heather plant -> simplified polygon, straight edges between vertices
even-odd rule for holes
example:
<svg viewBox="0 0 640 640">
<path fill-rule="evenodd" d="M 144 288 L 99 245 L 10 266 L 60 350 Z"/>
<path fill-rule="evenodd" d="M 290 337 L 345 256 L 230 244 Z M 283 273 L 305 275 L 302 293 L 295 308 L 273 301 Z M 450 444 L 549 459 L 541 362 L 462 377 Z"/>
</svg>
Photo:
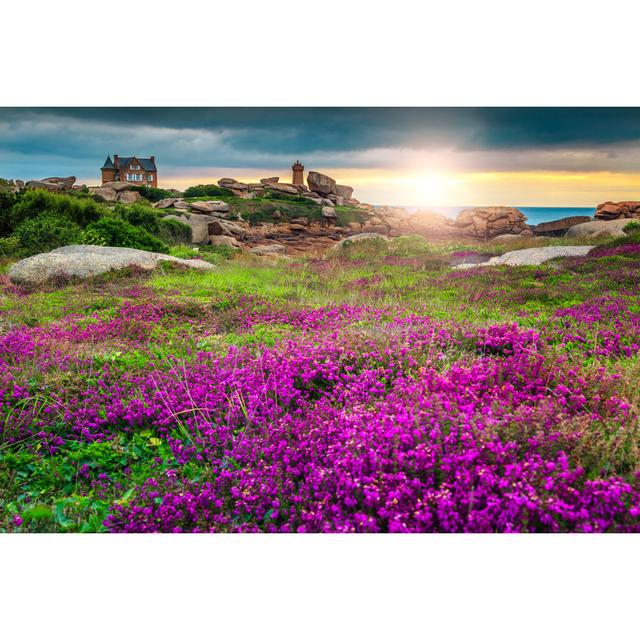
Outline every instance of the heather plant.
<svg viewBox="0 0 640 640">
<path fill-rule="evenodd" d="M 0 277 L 0 529 L 7 531 L 161 532 L 640 532 L 639 353 L 640 349 L 639 260 L 634 252 L 597 254 L 538 267 L 450 271 L 451 253 L 469 249 L 433 247 L 416 240 L 394 241 L 365 256 L 349 253 L 270 264 L 246 256 L 220 262 L 214 273 L 172 271 L 111 276 L 57 290 L 22 292 Z M 174 250 L 185 257 L 203 254 L 183 247 Z"/>
</svg>

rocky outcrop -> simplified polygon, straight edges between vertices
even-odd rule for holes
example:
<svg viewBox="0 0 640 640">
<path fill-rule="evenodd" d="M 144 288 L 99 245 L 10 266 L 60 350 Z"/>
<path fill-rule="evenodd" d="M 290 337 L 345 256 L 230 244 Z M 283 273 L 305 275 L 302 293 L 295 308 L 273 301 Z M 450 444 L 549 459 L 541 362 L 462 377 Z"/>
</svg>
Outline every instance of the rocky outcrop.
<svg viewBox="0 0 640 640">
<path fill-rule="evenodd" d="M 594 216 L 596 220 L 613 220 L 623 218 L 635 218 L 640 217 L 640 201 L 622 201 L 617 203 L 611 202 L 606 202 L 598 205 Z"/>
<path fill-rule="evenodd" d="M 541 235 L 562 236 L 570 227 L 583 223 L 592 221 L 589 216 L 572 216 L 557 220 L 538 224 L 533 229 L 535 235 Z"/>
<path fill-rule="evenodd" d="M 164 216 L 162 220 L 176 220 L 186 225 L 190 228 L 190 236 L 189 241 L 193 244 L 207 244 L 209 240 L 209 224 L 216 221 L 216 217 L 202 214 L 192 214 L 188 216 L 184 215 L 179 216 L 173 215 Z"/>
<path fill-rule="evenodd" d="M 199 213 L 209 213 L 220 212 L 224 213 L 228 212 L 230 208 L 228 204 L 222 201 L 196 201 L 189 203 L 189 205 L 192 211 Z"/>
<path fill-rule="evenodd" d="M 335 208 L 327 206 L 323 206 L 321 210 L 321 214 L 325 223 L 328 224 L 334 224 L 337 219 Z"/>
<path fill-rule="evenodd" d="M 631 221 L 628 219 L 622 218 L 614 220 L 599 220 L 587 222 L 573 226 L 567 230 L 565 237 L 576 237 L 593 238 L 606 236 L 615 237 L 623 237 L 625 234 L 622 229 Z"/>
<path fill-rule="evenodd" d="M 250 252 L 257 255 L 263 255 L 267 256 L 274 255 L 281 255 L 286 254 L 286 247 L 281 244 L 277 244 L 273 244 L 265 245 L 259 245 L 250 249 Z"/>
<path fill-rule="evenodd" d="M 74 187 L 76 180 L 75 175 L 63 178 L 59 177 L 51 177 L 40 180 L 31 180 L 26 183 L 26 188 L 43 189 L 55 192 L 70 190 Z"/>
<path fill-rule="evenodd" d="M 216 246 L 228 246 L 234 248 L 240 248 L 240 244 L 233 237 L 221 235 L 211 236 L 210 241 L 211 245 Z"/>
<path fill-rule="evenodd" d="M 381 234 L 375 233 L 360 233 L 343 239 L 336 243 L 333 247 L 334 250 L 340 250 L 363 242 L 380 241 L 389 242 L 388 238 Z"/>
<path fill-rule="evenodd" d="M 59 192 L 63 190 L 62 185 L 57 183 L 50 183 L 43 181 L 35 180 L 31 180 L 26 183 L 26 188 L 35 189 L 41 189 L 53 192 Z"/>
<path fill-rule="evenodd" d="M 108 188 L 112 189 L 117 192 L 128 190 L 132 189 L 135 185 L 131 183 L 123 181 L 113 181 L 111 182 L 107 182 L 102 185 L 101 184 L 102 188 Z"/>
<path fill-rule="evenodd" d="M 132 266 L 151 271 L 162 261 L 168 261 L 201 270 L 214 270 L 214 266 L 202 260 L 186 260 L 163 254 L 128 248 L 85 245 L 69 245 L 54 250 L 48 253 L 41 253 L 19 261 L 9 269 L 9 277 L 13 283 L 24 285 L 38 285 L 59 278 L 78 278 L 83 279 L 96 276 L 110 271 Z"/>
<path fill-rule="evenodd" d="M 240 182 L 233 178 L 223 178 L 219 180 L 217 184 L 221 187 L 234 191 L 244 192 L 249 190 L 249 185 L 245 183 Z"/>
<path fill-rule="evenodd" d="M 565 257 L 578 257 L 587 255 L 594 246 L 552 246 L 550 247 L 544 247 L 524 249 L 508 252 L 500 256 L 494 257 L 485 262 L 470 264 L 464 263 L 456 266 L 455 269 L 466 269 L 478 267 L 483 267 L 504 265 L 513 266 L 532 266 L 539 265 L 553 259 Z"/>
<path fill-rule="evenodd" d="M 516 208 L 495 206 L 493 207 L 480 207 L 465 209 L 458 214 L 454 224 L 463 230 L 466 235 L 485 240 L 498 235 L 507 234 L 519 234 L 530 229 L 526 223 L 527 217 Z"/>
<path fill-rule="evenodd" d="M 284 193 L 290 195 L 299 195 L 300 191 L 297 187 L 291 184 L 281 183 L 271 183 L 266 186 L 270 189 L 277 192 Z"/>
<path fill-rule="evenodd" d="M 260 179 L 260 183 L 263 185 L 269 185 L 274 184 L 279 182 L 279 177 L 275 176 L 273 177 L 264 178 Z"/>
<path fill-rule="evenodd" d="M 349 186 L 337 184 L 335 186 L 335 195 L 348 200 L 352 198 L 353 188 Z"/>
<path fill-rule="evenodd" d="M 330 194 L 335 193 L 336 184 L 335 180 L 328 176 L 314 171 L 309 171 L 307 177 L 307 183 L 310 190 L 311 191 L 323 196 L 327 196 Z"/>
<path fill-rule="evenodd" d="M 155 209 L 156 208 L 163 209 L 171 207 L 178 201 L 178 198 L 172 197 L 168 197 L 170 198 L 165 198 L 157 202 L 153 205 Z"/>
<path fill-rule="evenodd" d="M 375 216 L 371 218 L 365 226 L 366 231 L 373 225 L 381 225 L 386 228 L 386 233 L 392 237 L 398 237 L 406 235 L 420 235 L 428 238 L 450 232 L 449 219 L 442 215 L 428 210 L 420 210 L 414 213 L 408 213 L 406 209 L 398 207 L 380 207 L 375 210 Z"/>
<path fill-rule="evenodd" d="M 94 187 L 90 188 L 90 193 L 91 193 L 100 200 L 109 203 L 114 203 L 118 202 L 124 204 L 133 204 L 141 199 L 140 193 L 119 186 L 123 184 L 127 185 L 127 183 L 107 183 L 101 187 Z M 118 189 L 106 185 L 117 185 Z M 129 189 L 132 185 L 128 185 Z"/>
<path fill-rule="evenodd" d="M 125 190 L 117 193 L 117 202 L 124 204 L 133 204 L 141 199 L 140 193 L 136 191 Z"/>
</svg>

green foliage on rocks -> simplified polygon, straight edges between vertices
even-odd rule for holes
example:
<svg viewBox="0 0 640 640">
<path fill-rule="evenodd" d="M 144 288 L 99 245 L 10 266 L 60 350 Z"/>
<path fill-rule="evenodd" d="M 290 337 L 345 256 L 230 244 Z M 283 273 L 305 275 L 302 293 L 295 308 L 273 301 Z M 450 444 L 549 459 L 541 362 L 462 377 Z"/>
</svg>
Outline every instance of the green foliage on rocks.
<svg viewBox="0 0 640 640">
<path fill-rule="evenodd" d="M 230 190 L 216 185 L 208 184 L 210 185 L 198 185 L 187 188 L 184 192 L 184 198 L 190 198 L 201 197 L 205 196 L 226 198 L 234 195 Z"/>
<path fill-rule="evenodd" d="M 81 229 L 79 225 L 61 215 L 47 212 L 40 214 L 33 218 L 27 218 L 18 225 L 13 234 L 13 238 L 19 243 L 19 254 L 26 255 L 32 255 L 38 253 L 46 252 L 61 246 L 77 243 L 80 237 Z"/>
<path fill-rule="evenodd" d="M 120 218 L 112 216 L 106 216 L 88 225 L 87 231 L 95 232 L 105 240 L 107 246 L 122 247 L 126 247 L 164 253 L 168 251 L 168 247 L 162 242 L 142 227 L 136 226 Z"/>
<path fill-rule="evenodd" d="M 140 193 L 142 197 L 151 202 L 157 202 L 165 198 L 171 197 L 173 196 L 173 192 L 169 190 L 144 185 L 132 187 L 132 190 Z"/>
<path fill-rule="evenodd" d="M 189 226 L 178 220 L 172 219 L 165 219 L 163 218 L 158 220 L 158 227 L 157 234 L 159 238 L 169 244 L 184 243 L 188 243 L 191 236 L 191 230 Z"/>
<path fill-rule="evenodd" d="M 104 209 L 94 201 L 86 197 L 52 193 L 42 190 L 23 190 L 18 194 L 10 212 L 9 221 L 12 230 L 25 220 L 36 217 L 44 213 L 67 220 L 79 226 L 83 227 L 96 220 L 102 215 Z"/>
</svg>

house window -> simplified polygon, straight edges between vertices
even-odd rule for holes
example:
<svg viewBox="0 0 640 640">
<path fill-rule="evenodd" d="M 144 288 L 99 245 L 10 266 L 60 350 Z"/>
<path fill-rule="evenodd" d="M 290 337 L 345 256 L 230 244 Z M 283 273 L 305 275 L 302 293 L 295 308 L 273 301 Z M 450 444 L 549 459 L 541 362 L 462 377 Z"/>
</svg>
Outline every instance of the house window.
<svg viewBox="0 0 640 640">
<path fill-rule="evenodd" d="M 133 170 L 140 170 L 140 166 L 138 165 L 130 165 L 130 169 Z"/>
<path fill-rule="evenodd" d="M 151 174 L 148 174 L 147 176 L 147 180 L 150 182 L 152 182 L 153 179 Z"/>
</svg>

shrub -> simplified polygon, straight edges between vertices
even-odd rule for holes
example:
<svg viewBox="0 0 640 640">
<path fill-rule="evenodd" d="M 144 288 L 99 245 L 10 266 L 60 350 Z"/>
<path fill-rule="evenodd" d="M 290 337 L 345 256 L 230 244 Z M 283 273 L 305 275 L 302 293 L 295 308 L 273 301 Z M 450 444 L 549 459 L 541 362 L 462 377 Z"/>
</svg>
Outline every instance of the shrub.
<svg viewBox="0 0 640 640">
<path fill-rule="evenodd" d="M 82 244 L 102 246 L 107 246 L 107 238 L 98 231 L 94 229 L 90 228 L 85 228 L 81 233 L 78 241 Z"/>
<path fill-rule="evenodd" d="M 175 219 L 166 219 L 162 218 L 158 220 L 158 230 L 157 235 L 164 241 L 170 244 L 181 243 L 189 243 L 191 238 L 191 230 L 189 226 Z"/>
<path fill-rule="evenodd" d="M 170 248 L 169 254 L 175 257 L 184 259 L 188 259 L 196 257 L 201 257 L 199 252 L 193 248 L 187 245 L 183 244 L 179 244 Z"/>
<path fill-rule="evenodd" d="M 187 188 L 184 192 L 184 197 L 188 198 L 209 196 L 228 197 L 233 197 L 234 194 L 228 189 L 215 185 L 199 185 Z"/>
<path fill-rule="evenodd" d="M 0 191 L 0 236 L 5 236 L 10 234 L 13 229 L 12 220 L 12 209 L 16 202 L 17 198 L 15 194 L 7 191 Z"/>
<path fill-rule="evenodd" d="M 21 248 L 19 239 L 15 236 L 11 236 L 4 238 L 0 238 L 0 256 L 19 256 L 21 252 Z"/>
<path fill-rule="evenodd" d="M 136 204 L 129 206 L 120 205 L 116 207 L 115 212 L 126 221 L 133 225 L 141 227 L 153 234 L 159 232 L 159 219 L 160 215 L 157 210 L 140 204 Z"/>
<path fill-rule="evenodd" d="M 103 238 L 108 246 L 114 246 L 134 248 L 157 252 L 165 252 L 169 249 L 167 246 L 142 227 L 135 226 L 123 219 L 111 216 L 106 216 L 89 225 L 86 231 L 91 231 L 96 233 Z"/>
<path fill-rule="evenodd" d="M 228 260 L 233 258 L 240 250 L 226 245 L 206 245 L 200 248 L 201 257 L 206 260 L 214 262 L 217 262 L 221 260 Z"/>
<path fill-rule="evenodd" d="M 625 234 L 630 235 L 637 235 L 640 231 L 640 223 L 636 222 L 631 222 L 624 226 L 623 231 Z"/>
<path fill-rule="evenodd" d="M 58 247 L 79 242 L 81 229 L 77 224 L 60 215 L 52 213 L 44 213 L 35 217 L 26 219 L 17 226 L 13 235 L 19 242 L 22 254 L 29 255 L 49 251 Z"/>
<path fill-rule="evenodd" d="M 305 204 L 315 204 L 310 200 L 302 196 L 298 195 L 286 194 L 286 193 L 269 190 L 262 198 Z"/>
<path fill-rule="evenodd" d="M 157 202 L 165 198 L 172 197 L 173 193 L 169 190 L 143 185 L 139 186 L 134 186 L 131 190 L 136 191 L 142 195 L 146 199 L 151 202 Z"/>
<path fill-rule="evenodd" d="M 12 209 L 8 220 L 13 230 L 25 220 L 36 217 L 44 213 L 51 214 L 57 218 L 66 218 L 77 225 L 83 227 L 100 218 L 104 210 L 100 205 L 85 196 L 79 197 L 62 194 L 57 194 L 38 189 L 34 190 L 29 189 L 20 192 Z"/>
</svg>

